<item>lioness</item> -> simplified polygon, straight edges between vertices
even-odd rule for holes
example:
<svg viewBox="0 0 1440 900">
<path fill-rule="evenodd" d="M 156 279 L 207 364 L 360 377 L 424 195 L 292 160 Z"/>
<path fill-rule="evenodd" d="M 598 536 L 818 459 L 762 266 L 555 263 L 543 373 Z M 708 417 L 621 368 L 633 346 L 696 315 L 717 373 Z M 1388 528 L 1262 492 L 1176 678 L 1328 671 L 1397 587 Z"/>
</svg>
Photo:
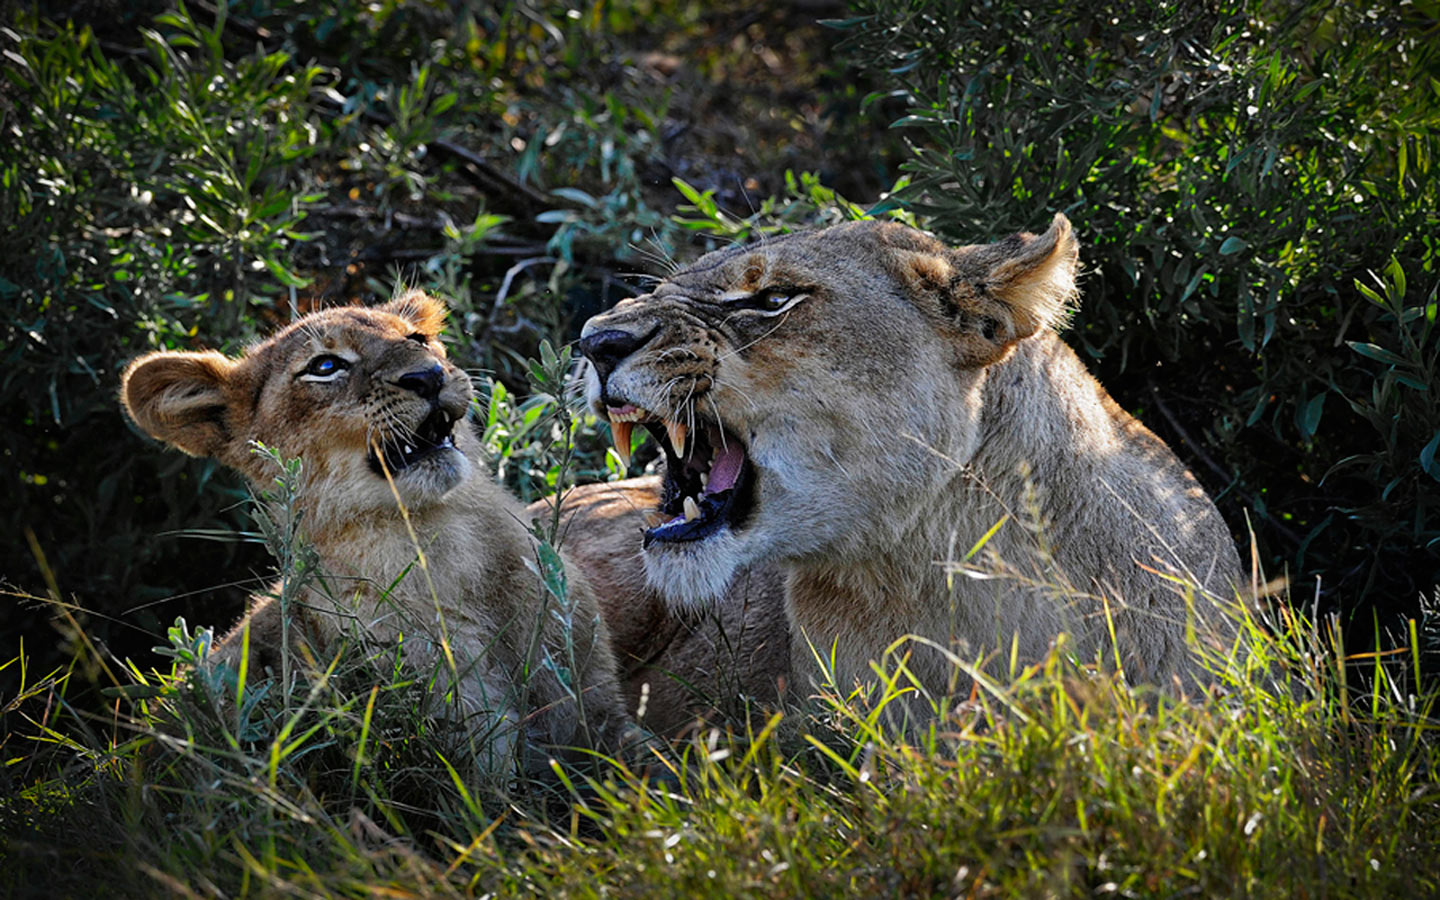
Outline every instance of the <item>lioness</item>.
<svg viewBox="0 0 1440 900">
<path fill-rule="evenodd" d="M 582 336 L 588 398 L 627 450 L 633 425 L 645 424 L 663 445 L 667 466 L 659 509 L 667 519 L 644 534 L 646 572 L 653 583 L 681 604 L 699 604 L 722 592 L 738 569 L 767 559 L 784 561 L 796 671 L 816 672 L 816 652 L 831 659 L 840 685 L 865 678 L 893 641 L 909 633 L 969 654 L 1017 642 L 1023 660 L 1040 658 L 1059 631 L 1070 632 L 1081 660 L 1121 658 L 1130 677 L 1161 682 L 1194 672 L 1186 641 L 1187 601 L 1179 577 L 1221 598 L 1231 598 L 1241 570 L 1231 536 L 1210 500 L 1165 444 L 1114 403 L 1054 332 L 1074 298 L 1078 247 L 1066 218 L 1058 214 L 1044 235 L 1018 234 L 993 244 L 951 248 L 899 223 L 856 222 L 715 252 L 587 323 Z M 927 688 L 942 692 L 955 672 L 940 652 L 913 645 L 909 668 Z M 947 566 L 983 544 L 984 572 Z M 1226 628 L 1204 594 L 1194 607 L 1213 627 Z"/>
<path fill-rule="evenodd" d="M 587 743 L 614 748 L 626 720 L 607 629 L 583 575 L 571 571 L 567 613 L 530 568 L 537 555 L 521 506 L 489 478 L 476 473 L 480 441 L 463 423 L 473 398 L 470 379 L 449 361 L 438 339 L 446 309 L 424 293 L 412 292 L 378 308 L 346 307 L 314 312 L 233 360 L 215 352 L 156 352 L 133 361 L 123 373 L 122 404 L 143 431 L 192 455 L 212 457 L 243 473 L 258 488 L 274 481 L 274 465 L 251 451 L 255 440 L 303 461 L 303 534 L 317 550 L 329 590 L 311 589 L 303 607 L 294 611 L 292 632 L 322 653 L 352 628 L 382 642 L 402 637 L 406 663 L 424 677 L 439 664 L 442 691 L 454 690 L 454 699 L 434 706 L 494 735 L 489 759 L 498 767 L 532 742 L 555 748 Z M 250 615 L 251 672 L 257 672 L 281 647 L 282 624 L 277 604 L 262 605 Z M 221 644 L 217 659 L 238 666 L 241 641 L 235 635 Z"/>
</svg>

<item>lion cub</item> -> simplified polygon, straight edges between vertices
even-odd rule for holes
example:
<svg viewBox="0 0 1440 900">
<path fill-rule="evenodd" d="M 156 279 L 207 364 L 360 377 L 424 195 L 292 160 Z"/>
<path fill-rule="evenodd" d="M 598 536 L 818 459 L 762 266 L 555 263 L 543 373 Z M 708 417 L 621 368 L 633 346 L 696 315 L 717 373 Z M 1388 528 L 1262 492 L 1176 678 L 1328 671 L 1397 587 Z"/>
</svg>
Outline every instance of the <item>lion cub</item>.
<svg viewBox="0 0 1440 900">
<path fill-rule="evenodd" d="M 531 568 L 538 552 L 521 505 L 478 470 L 480 442 L 464 422 L 473 396 L 469 377 L 449 361 L 438 337 L 446 316 L 440 303 L 417 290 L 378 308 L 344 307 L 313 313 L 235 359 L 213 352 L 156 352 L 133 361 L 123 373 L 122 404 L 143 431 L 192 455 L 214 457 L 262 488 L 274 478 L 273 464 L 251 451 L 256 440 L 302 462 L 303 534 L 318 552 L 327 590 L 312 588 L 290 629 L 321 655 L 352 629 L 383 643 L 403 638 L 406 663 L 423 676 L 440 667 L 445 712 L 496 736 L 490 759 L 502 761 L 529 745 L 614 747 L 627 721 L 607 630 L 583 575 L 570 571 L 569 610 L 563 610 Z M 279 607 L 263 603 L 251 615 L 252 672 L 280 650 Z M 218 660 L 238 664 L 241 642 L 232 635 L 218 649 Z"/>
<path fill-rule="evenodd" d="M 946 652 L 967 657 L 1014 645 L 1025 662 L 1039 659 L 1062 630 L 1080 660 L 1119 660 L 1136 681 L 1193 683 L 1198 673 L 1185 635 L 1196 618 L 1223 637 L 1230 627 L 1219 607 L 1234 600 L 1241 570 L 1231 535 L 1209 498 L 1165 444 L 1116 404 L 1054 332 L 1074 298 L 1078 245 L 1063 215 L 1042 235 L 1018 234 L 996 243 L 952 248 L 917 230 L 893 223 L 856 222 L 717 251 L 586 323 L 582 339 L 588 396 L 626 450 L 635 424 L 648 426 L 665 451 L 666 473 L 658 507 L 664 519 L 642 537 L 650 582 L 682 605 L 708 603 L 742 568 L 769 561 L 784 566 L 796 670 L 816 673 L 819 654 L 843 688 L 871 677 L 870 664 L 909 634 L 910 670 L 927 689 L 943 694 L 958 672 Z"/>
</svg>

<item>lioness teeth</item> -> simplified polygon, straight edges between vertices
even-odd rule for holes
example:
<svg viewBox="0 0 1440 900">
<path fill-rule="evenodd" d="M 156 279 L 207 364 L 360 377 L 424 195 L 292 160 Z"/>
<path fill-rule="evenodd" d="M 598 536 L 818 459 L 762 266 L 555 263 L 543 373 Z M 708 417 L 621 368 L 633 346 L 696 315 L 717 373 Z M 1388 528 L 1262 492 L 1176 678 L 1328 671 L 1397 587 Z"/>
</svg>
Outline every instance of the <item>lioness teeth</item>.
<svg viewBox="0 0 1440 900">
<path fill-rule="evenodd" d="M 634 422 L 641 421 L 651 418 L 651 414 L 644 409 L 630 405 L 619 407 L 608 407 L 608 414 L 611 422 Z"/>
<path fill-rule="evenodd" d="M 610 423 L 615 451 L 623 466 L 628 468 L 631 461 L 631 437 L 634 423 L 624 420 L 618 420 L 612 417 Z"/>
<path fill-rule="evenodd" d="M 698 521 L 701 517 L 701 512 L 698 504 L 694 497 L 688 496 L 684 498 L 683 505 L 684 514 L 687 521 Z"/>
<path fill-rule="evenodd" d="M 683 458 L 685 454 L 686 440 L 688 431 L 687 426 L 671 420 L 666 420 L 665 425 L 671 444 L 677 457 Z"/>
<path fill-rule="evenodd" d="M 414 454 L 414 448 L 410 445 L 403 445 L 403 451 L 404 455 L 409 456 Z"/>
</svg>

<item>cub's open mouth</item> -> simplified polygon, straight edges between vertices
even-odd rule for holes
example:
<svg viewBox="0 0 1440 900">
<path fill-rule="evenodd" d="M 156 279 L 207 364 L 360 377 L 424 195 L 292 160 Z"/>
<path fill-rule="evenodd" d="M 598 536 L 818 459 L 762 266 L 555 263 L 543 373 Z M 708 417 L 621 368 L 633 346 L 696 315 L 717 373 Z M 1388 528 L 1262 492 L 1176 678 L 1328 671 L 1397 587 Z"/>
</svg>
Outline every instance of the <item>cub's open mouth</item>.
<svg viewBox="0 0 1440 900">
<path fill-rule="evenodd" d="M 396 475 L 440 450 L 454 450 L 453 432 L 455 423 L 460 419 L 437 407 L 412 431 L 404 435 L 394 435 L 387 437 L 378 454 L 375 445 L 371 445 L 368 461 L 372 470 L 383 477 L 385 470 Z"/>
<path fill-rule="evenodd" d="M 756 474 L 741 440 L 717 423 L 698 421 L 691 427 L 657 417 L 643 409 L 628 405 L 607 408 L 617 452 L 628 466 L 631 432 L 635 423 L 643 425 L 663 450 L 666 462 L 659 511 L 663 520 L 644 533 L 644 547 L 656 542 L 689 542 L 703 540 L 727 525 L 734 529 L 742 527 L 753 508 Z"/>
</svg>

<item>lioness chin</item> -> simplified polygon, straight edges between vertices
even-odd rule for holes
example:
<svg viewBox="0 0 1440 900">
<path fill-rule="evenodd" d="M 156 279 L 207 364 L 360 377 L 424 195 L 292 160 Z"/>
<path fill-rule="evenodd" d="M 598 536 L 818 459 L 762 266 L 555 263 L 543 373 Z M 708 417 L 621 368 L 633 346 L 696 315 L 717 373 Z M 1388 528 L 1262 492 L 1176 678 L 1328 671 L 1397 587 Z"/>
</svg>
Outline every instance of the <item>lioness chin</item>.
<svg viewBox="0 0 1440 900">
<path fill-rule="evenodd" d="M 841 687 L 866 677 L 894 640 L 912 634 L 967 656 L 1016 643 L 1022 660 L 1039 659 L 1062 630 L 1083 661 L 1120 659 L 1131 678 L 1156 682 L 1186 681 L 1197 671 L 1185 634 L 1198 613 L 1201 635 L 1230 627 L 1214 601 L 1232 600 L 1241 569 L 1231 536 L 1208 497 L 1165 444 L 1114 403 L 1054 331 L 1074 299 L 1078 248 L 1067 220 L 1058 214 L 1046 233 L 951 249 L 919 231 L 894 223 L 856 222 L 710 253 L 642 295 L 588 321 L 582 337 L 588 399 L 627 451 L 633 426 L 646 426 L 664 449 L 666 471 L 659 508 L 666 519 L 643 536 L 647 577 L 678 603 L 692 606 L 718 595 L 740 568 L 778 559 L 786 570 L 795 669 L 816 673 L 815 650 L 831 659 Z M 915 642 L 908 667 L 928 689 L 942 694 L 956 674 L 943 653 Z"/>
<path fill-rule="evenodd" d="M 480 442 L 464 422 L 472 400 L 471 380 L 448 360 L 438 337 L 446 315 L 440 302 L 413 291 L 379 308 L 343 307 L 313 313 L 235 359 L 213 352 L 157 352 L 134 360 L 123 374 L 122 402 L 143 431 L 192 455 L 212 457 L 240 472 L 261 490 L 275 479 L 274 464 L 251 450 L 257 441 L 302 462 L 303 534 L 318 552 L 323 579 L 294 611 L 292 634 L 322 657 L 345 635 L 402 644 L 407 665 L 423 678 L 440 671 L 431 710 L 494 737 L 481 764 L 502 773 L 517 758 L 527 768 L 544 767 L 547 754 L 576 745 L 614 749 L 627 720 L 605 625 L 584 576 L 572 571 L 565 615 L 533 570 L 536 548 L 519 503 L 479 473 Z M 277 605 L 262 605 L 250 613 L 250 671 L 258 673 L 280 653 L 283 629 Z M 223 641 L 212 661 L 238 667 L 242 644 L 237 635 Z"/>
</svg>

